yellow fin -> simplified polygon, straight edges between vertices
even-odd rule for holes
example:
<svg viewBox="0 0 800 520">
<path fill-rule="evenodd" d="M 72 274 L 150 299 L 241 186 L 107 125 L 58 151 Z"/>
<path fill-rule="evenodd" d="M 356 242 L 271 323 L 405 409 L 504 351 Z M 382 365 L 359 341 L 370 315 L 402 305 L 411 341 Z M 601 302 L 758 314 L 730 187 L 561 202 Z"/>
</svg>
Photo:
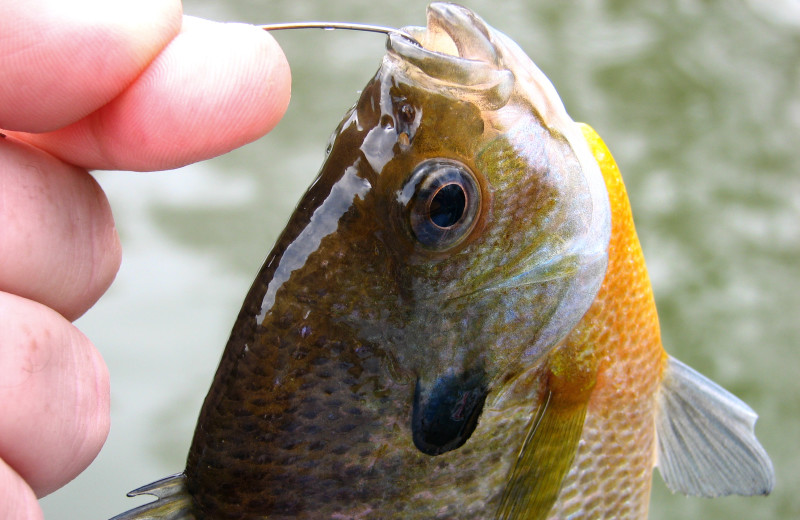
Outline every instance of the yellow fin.
<svg viewBox="0 0 800 520">
<path fill-rule="evenodd" d="M 547 380 L 545 392 L 528 426 L 528 430 L 516 462 L 509 475 L 496 518 L 500 520 L 538 520 L 546 518 L 558 496 L 565 478 L 572 464 L 582 433 L 589 400 L 596 383 L 598 364 L 588 330 L 580 326 L 575 328 L 562 345 L 554 350 L 547 362 Z"/>
<path fill-rule="evenodd" d="M 527 435 L 516 463 L 512 470 L 502 498 L 497 518 L 504 520 L 538 520 L 546 517 L 557 498 L 563 481 L 572 463 L 580 439 L 586 413 L 587 403 L 560 403 L 558 395 L 551 391 L 542 403 L 530 423 Z"/>
</svg>

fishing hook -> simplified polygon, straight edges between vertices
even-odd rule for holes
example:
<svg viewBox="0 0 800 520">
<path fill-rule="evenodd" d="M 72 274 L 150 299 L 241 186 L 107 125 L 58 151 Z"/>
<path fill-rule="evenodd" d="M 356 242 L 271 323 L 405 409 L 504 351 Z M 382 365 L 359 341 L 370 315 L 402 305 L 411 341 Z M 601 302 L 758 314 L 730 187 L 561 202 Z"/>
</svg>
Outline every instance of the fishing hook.
<svg viewBox="0 0 800 520">
<path fill-rule="evenodd" d="M 393 34 L 398 34 L 416 45 L 421 46 L 421 44 L 409 34 L 399 29 L 376 25 L 340 22 L 297 22 L 295 23 L 284 23 L 260 25 L 258 27 L 264 30 L 269 31 L 296 29 L 303 29 L 314 28 L 328 30 L 333 30 L 337 29 L 383 33 L 388 35 Z"/>
</svg>

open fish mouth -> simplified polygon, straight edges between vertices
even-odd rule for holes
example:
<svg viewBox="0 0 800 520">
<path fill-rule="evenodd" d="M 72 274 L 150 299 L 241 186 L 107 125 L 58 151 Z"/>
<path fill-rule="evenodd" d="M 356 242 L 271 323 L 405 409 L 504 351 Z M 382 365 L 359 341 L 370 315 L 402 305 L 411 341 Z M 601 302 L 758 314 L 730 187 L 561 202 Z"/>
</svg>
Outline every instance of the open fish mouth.
<svg viewBox="0 0 800 520">
<path fill-rule="evenodd" d="M 454 4 L 433 3 L 427 9 L 427 27 L 410 26 L 402 28 L 403 32 L 413 37 L 416 42 L 410 40 L 401 33 L 390 33 L 387 43 L 389 56 L 396 58 L 406 76 L 435 90 L 457 91 L 460 96 L 471 93 L 468 97 L 485 108 L 496 109 L 504 105 L 509 99 L 513 91 L 515 79 L 513 73 L 502 66 L 490 28 L 472 12 Z"/>
</svg>

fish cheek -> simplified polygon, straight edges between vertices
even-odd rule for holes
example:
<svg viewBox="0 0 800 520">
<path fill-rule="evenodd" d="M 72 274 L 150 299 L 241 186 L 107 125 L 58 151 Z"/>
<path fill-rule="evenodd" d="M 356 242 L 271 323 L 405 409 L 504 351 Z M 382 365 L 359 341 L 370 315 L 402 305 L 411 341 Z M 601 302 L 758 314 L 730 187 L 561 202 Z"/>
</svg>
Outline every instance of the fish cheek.
<svg viewBox="0 0 800 520">
<path fill-rule="evenodd" d="M 399 84 L 391 88 L 392 107 L 391 119 L 385 106 L 379 124 L 386 130 L 391 121 L 399 137 L 392 156 L 375 175 L 372 191 L 364 201 L 364 225 L 371 221 L 377 227 L 373 232 L 380 242 L 385 256 L 382 271 L 389 279 L 366 277 L 365 283 L 384 283 L 384 293 L 392 284 L 400 297 L 400 306 L 391 310 L 397 320 L 398 340 L 393 342 L 400 363 L 405 370 L 419 376 L 413 395 L 411 430 L 414 444 L 423 454 L 436 455 L 459 448 L 467 441 L 476 428 L 488 391 L 487 377 L 480 363 L 468 363 L 456 372 L 448 372 L 450 354 L 459 345 L 448 345 L 443 350 L 428 344 L 430 352 L 420 347 L 431 328 L 431 320 L 461 322 L 460 316 L 435 318 L 427 312 L 445 312 L 437 303 L 446 300 L 463 275 L 464 256 L 455 257 L 481 235 L 492 199 L 485 177 L 474 165 L 477 152 L 483 145 L 484 123 L 479 109 L 473 104 Z M 436 366 L 435 373 L 422 375 L 432 365 Z M 370 146 L 370 151 L 378 156 L 377 149 Z"/>
</svg>

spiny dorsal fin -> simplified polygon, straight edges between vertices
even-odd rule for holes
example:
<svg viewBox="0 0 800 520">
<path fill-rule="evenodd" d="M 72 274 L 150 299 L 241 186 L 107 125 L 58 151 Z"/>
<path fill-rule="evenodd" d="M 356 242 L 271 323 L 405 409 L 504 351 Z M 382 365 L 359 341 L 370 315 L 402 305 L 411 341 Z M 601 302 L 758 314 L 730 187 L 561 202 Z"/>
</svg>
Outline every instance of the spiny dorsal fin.
<svg viewBox="0 0 800 520">
<path fill-rule="evenodd" d="M 196 520 L 191 510 L 192 504 L 191 497 L 186 489 L 185 476 L 182 472 L 144 486 L 128 493 L 127 496 L 150 495 L 156 496 L 157 500 L 116 516 L 109 520 Z"/>
<path fill-rule="evenodd" d="M 668 489 L 690 495 L 713 497 L 733 494 L 746 495 L 766 495 L 773 489 L 775 478 L 772 464 L 766 452 L 755 437 L 754 428 L 757 416 L 749 406 L 715 383 L 678 360 L 669 357 L 658 401 L 659 408 L 656 418 L 656 427 L 658 442 L 658 467 Z"/>
</svg>

